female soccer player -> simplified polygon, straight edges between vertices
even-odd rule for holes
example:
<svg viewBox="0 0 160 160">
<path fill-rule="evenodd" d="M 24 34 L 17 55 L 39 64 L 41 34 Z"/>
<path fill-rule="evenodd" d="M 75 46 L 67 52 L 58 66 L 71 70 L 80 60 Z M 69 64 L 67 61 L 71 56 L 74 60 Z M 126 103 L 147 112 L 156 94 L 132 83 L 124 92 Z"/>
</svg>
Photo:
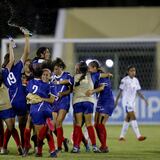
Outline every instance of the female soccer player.
<svg viewBox="0 0 160 160">
<path fill-rule="evenodd" d="M 15 121 L 15 114 L 14 110 L 11 106 L 10 98 L 8 92 L 8 91 L 5 85 L 7 80 L 8 81 L 10 81 L 3 76 L 6 69 L 6 72 L 10 72 L 11 69 L 13 65 L 14 61 L 13 47 L 14 43 L 12 40 L 9 45 L 9 54 L 7 54 L 7 63 L 5 65 L 5 69 L 3 68 L 2 72 L 0 72 L 0 107 L 0 119 L 5 121 L 7 128 L 4 135 L 4 138 L 3 146 L 1 150 L 1 154 L 8 154 L 7 146 L 10 136 L 12 135 L 17 145 L 19 155 L 20 154 L 22 154 L 22 150 L 19 136 L 17 130 L 16 130 L 14 125 Z M 3 135 L 1 132 L 2 136 L 3 136 Z M 3 127 L 2 125 L 1 127 Z"/>
<path fill-rule="evenodd" d="M 32 61 L 32 63 L 41 63 L 45 60 L 49 60 L 50 58 L 50 53 L 49 48 L 45 47 L 41 47 L 37 50 L 36 55 L 36 56 Z"/>
<path fill-rule="evenodd" d="M 82 139 L 82 127 L 81 129 L 82 124 L 83 114 L 85 118 L 85 124 L 88 131 L 88 134 L 91 141 L 92 145 L 93 152 L 98 153 L 100 152 L 96 145 L 96 138 L 93 126 L 92 125 L 92 117 L 95 98 L 87 93 L 90 90 L 94 89 L 94 85 L 99 78 L 100 78 L 100 74 L 98 73 L 96 73 L 92 74 L 88 73 L 88 67 L 86 63 L 82 61 L 79 64 L 79 69 L 80 73 L 75 75 L 74 78 L 73 98 L 73 108 L 75 116 L 75 122 L 73 134 L 73 140 L 74 144 L 73 148 L 71 152 L 74 153 L 78 153 L 80 148 L 80 143 Z"/>
<path fill-rule="evenodd" d="M 67 72 L 63 71 L 66 67 L 65 63 L 59 58 L 57 58 L 57 59 L 53 61 L 53 73 L 54 71 L 53 83 L 55 83 L 56 91 L 56 93 L 57 99 L 53 105 L 53 110 L 52 114 L 54 118 L 56 129 L 57 142 L 58 146 L 58 150 L 62 150 L 62 142 L 64 145 L 66 153 L 67 151 L 68 153 L 67 139 L 65 139 L 63 133 L 63 129 L 62 124 L 68 111 L 69 111 L 70 103 L 70 95 L 73 82 L 72 83 L 73 79 L 72 76 Z"/>
<path fill-rule="evenodd" d="M 97 134 L 97 135 L 99 139 L 101 144 L 100 151 L 104 153 L 106 153 L 110 150 L 108 150 L 108 146 L 106 142 L 107 142 L 107 133 L 105 125 L 109 118 L 112 114 L 114 109 L 114 99 L 113 97 L 111 83 L 110 78 L 106 77 L 108 78 L 100 78 L 97 85 L 95 89 L 92 90 L 91 89 L 89 94 L 93 94 L 95 91 L 96 89 L 96 92 L 99 92 L 98 97 L 97 106 L 96 104 L 95 122 L 95 127 Z M 98 72 L 102 73 L 102 71 L 100 68 L 100 66 L 97 60 L 94 60 L 88 64 L 89 72 L 93 73 Z"/>
<path fill-rule="evenodd" d="M 140 91 L 141 88 L 138 79 L 134 76 L 136 76 L 136 69 L 134 65 L 130 65 L 127 70 L 127 76 L 124 77 L 121 81 L 119 88 L 120 89 L 118 94 L 116 98 L 115 106 L 117 106 L 120 96 L 122 96 L 122 103 L 125 113 L 126 111 L 126 116 L 124 121 L 123 124 L 119 140 L 122 141 L 126 140 L 125 139 L 125 136 L 127 132 L 130 122 L 132 127 L 132 128 L 135 133 L 138 140 L 141 141 L 145 140 L 146 138 L 146 137 L 141 135 L 139 130 L 135 114 L 135 101 L 137 93 L 145 102 L 147 106 L 149 104 L 143 95 Z"/>
<path fill-rule="evenodd" d="M 34 74 L 35 78 L 29 81 L 28 86 L 27 84 L 27 89 L 29 93 L 27 96 L 28 101 L 31 105 L 30 110 L 30 115 L 36 131 L 37 137 L 38 153 L 37 151 L 36 156 L 42 156 L 42 151 L 43 141 L 45 137 L 47 138 L 50 150 L 50 156 L 53 157 L 57 157 L 57 153 L 55 150 L 54 142 L 53 137 L 51 134 L 48 134 L 48 128 L 46 124 L 46 119 L 48 118 L 52 118 L 51 104 L 52 104 L 54 100 L 54 96 L 52 95 L 50 95 L 51 88 L 50 84 L 45 80 L 47 79 L 49 74 L 51 74 L 51 70 L 50 72 L 46 74 L 49 70 L 50 69 L 44 69 L 43 71 L 40 65 L 37 67 L 33 74 Z M 42 80 L 41 78 L 42 75 Z"/>
</svg>

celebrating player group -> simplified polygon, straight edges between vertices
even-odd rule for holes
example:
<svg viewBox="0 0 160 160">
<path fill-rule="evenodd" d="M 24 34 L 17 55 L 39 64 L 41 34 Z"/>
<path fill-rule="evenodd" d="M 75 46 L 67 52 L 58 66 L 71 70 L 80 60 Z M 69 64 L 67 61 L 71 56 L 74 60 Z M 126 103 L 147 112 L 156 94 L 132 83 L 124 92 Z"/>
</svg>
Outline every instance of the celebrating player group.
<svg viewBox="0 0 160 160">
<path fill-rule="evenodd" d="M 138 80 L 136 77 L 136 69 L 134 65 L 129 66 L 127 70 L 127 74 L 121 81 L 119 89 L 120 89 L 115 102 L 112 92 L 112 88 L 110 79 L 114 75 L 104 72 L 97 60 L 92 60 L 88 65 L 83 61 L 78 62 L 75 66 L 74 76 L 65 70 L 66 66 L 63 60 L 59 58 L 51 61 L 50 56 L 50 50 L 46 47 L 41 47 L 37 49 L 36 56 L 33 60 L 29 59 L 30 50 L 29 33 L 28 29 L 20 28 L 21 32 L 24 34 L 25 42 L 24 50 L 20 60 L 15 63 L 14 54 L 14 49 L 15 45 L 14 41 L 11 37 L 8 48 L 8 52 L 4 58 L 0 73 L 0 154 L 9 154 L 8 143 L 11 136 L 13 137 L 17 147 L 18 154 L 24 157 L 28 156 L 29 151 L 31 148 L 31 140 L 33 140 L 35 156 L 41 158 L 45 139 L 47 139 L 50 155 L 50 157 L 57 157 L 64 150 L 65 152 L 78 153 L 80 152 L 80 143 L 83 142 L 87 152 L 92 151 L 96 153 L 109 153 L 109 147 L 107 143 L 107 136 L 106 123 L 113 112 L 118 103 L 120 96 L 122 96 L 123 107 L 126 114 L 119 140 L 121 141 L 125 141 L 125 135 L 130 123 L 136 135 L 138 141 L 142 141 L 146 139 L 146 137 L 141 135 L 139 130 L 134 111 L 135 105 L 135 98 L 137 94 L 147 103 L 147 101 L 140 91 L 141 88 Z M 71 105 L 73 108 L 73 132 L 72 136 L 73 146 L 69 151 L 68 143 L 69 141 L 65 135 L 63 129 L 63 123 Z M 91 143 L 90 147 L 82 131 L 83 124 L 85 126 Z M 15 127 L 15 119 L 17 116 L 19 133 Z M 96 143 L 96 138 L 97 136 L 100 142 L 100 147 Z M 55 144 L 53 135 L 54 133 L 57 139 Z M 94 116 L 94 125 L 92 121 L 93 114 Z M 4 123 L 6 124 L 6 128 L 4 128 Z M 94 106 L 96 107 L 94 114 Z"/>
</svg>

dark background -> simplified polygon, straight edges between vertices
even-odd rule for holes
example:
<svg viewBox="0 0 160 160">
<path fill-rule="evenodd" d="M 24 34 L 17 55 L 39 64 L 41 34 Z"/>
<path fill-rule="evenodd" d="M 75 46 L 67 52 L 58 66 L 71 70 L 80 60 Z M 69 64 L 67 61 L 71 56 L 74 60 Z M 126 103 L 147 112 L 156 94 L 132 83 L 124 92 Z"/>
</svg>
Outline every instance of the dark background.
<svg viewBox="0 0 160 160">
<path fill-rule="evenodd" d="M 135 7 L 139 6 L 140 7 L 145 6 L 149 7 L 156 6 L 160 6 L 160 1 L 156 0 L 102 0 L 1 0 L 0 3 L 0 38 L 4 38 L 7 35 L 11 33 L 15 37 L 19 35 L 19 30 L 15 28 L 8 25 L 8 20 L 11 20 L 11 23 L 17 24 L 17 25 L 26 27 L 30 30 L 35 34 L 48 35 L 54 35 L 54 31 L 57 17 L 57 12 L 59 8 L 83 7 Z"/>
</svg>

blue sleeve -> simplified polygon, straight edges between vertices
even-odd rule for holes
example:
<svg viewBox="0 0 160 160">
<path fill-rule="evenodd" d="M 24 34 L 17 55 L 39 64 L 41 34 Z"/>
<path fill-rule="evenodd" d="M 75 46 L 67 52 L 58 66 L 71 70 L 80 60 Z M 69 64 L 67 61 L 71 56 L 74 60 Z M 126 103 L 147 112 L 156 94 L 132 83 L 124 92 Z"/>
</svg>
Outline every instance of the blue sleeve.
<svg viewBox="0 0 160 160">
<path fill-rule="evenodd" d="M 31 93 L 32 81 L 33 80 L 30 80 L 27 85 L 26 88 L 27 95 L 29 93 Z"/>
<path fill-rule="evenodd" d="M 9 70 L 6 68 L 2 68 L 2 75 L 5 83 L 7 81 L 8 73 L 9 75 Z"/>
<path fill-rule="evenodd" d="M 13 69 L 14 71 L 14 73 L 19 74 L 21 74 L 23 67 L 23 63 L 20 59 L 20 61 L 16 63 Z"/>
<path fill-rule="evenodd" d="M 66 75 L 66 79 L 69 81 L 70 85 L 73 85 L 74 81 L 73 78 L 70 73 L 66 72 L 67 74 Z"/>
<path fill-rule="evenodd" d="M 94 72 L 96 73 L 91 73 L 91 77 L 94 84 L 94 85 L 99 81 L 100 77 L 100 73 L 98 72 Z"/>
</svg>

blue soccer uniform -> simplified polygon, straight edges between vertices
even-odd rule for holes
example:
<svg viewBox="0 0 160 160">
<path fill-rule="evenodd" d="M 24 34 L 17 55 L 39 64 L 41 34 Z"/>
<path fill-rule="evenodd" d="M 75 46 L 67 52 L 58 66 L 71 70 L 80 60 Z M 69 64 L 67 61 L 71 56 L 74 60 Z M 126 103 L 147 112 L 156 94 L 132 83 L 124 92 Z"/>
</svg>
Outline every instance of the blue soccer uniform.
<svg viewBox="0 0 160 160">
<path fill-rule="evenodd" d="M 54 80 L 59 81 L 68 80 L 69 82 L 69 84 L 65 85 L 60 84 L 56 84 L 54 87 L 54 94 L 57 98 L 59 96 L 59 92 L 63 92 L 68 90 L 69 89 L 69 85 L 73 85 L 73 77 L 69 74 L 71 73 L 65 72 L 63 72 L 62 75 L 58 76 L 54 75 L 53 80 L 54 82 Z M 69 111 L 70 103 L 70 94 L 65 96 L 64 96 L 56 100 L 53 105 L 53 112 L 57 112 L 61 109 L 68 111 Z"/>
<path fill-rule="evenodd" d="M 22 84 L 21 78 L 21 74 L 23 67 L 23 63 L 21 60 L 13 66 L 10 71 L 6 68 L 3 68 L 2 71 L 3 76 L 4 80 L 4 82 L 9 91 L 9 95 L 12 106 L 17 116 L 22 116 L 26 114 L 27 110 L 26 98 Z"/>
<path fill-rule="evenodd" d="M 42 101 L 41 103 L 33 104 L 32 103 L 30 109 L 30 113 L 33 123 L 34 124 L 39 125 L 44 124 L 46 123 L 46 119 L 48 118 L 52 118 L 52 113 L 50 104 L 47 102 Z M 37 79 L 33 79 L 31 80 L 30 80 L 27 86 L 28 93 L 36 94 L 37 95 L 43 98 L 49 98 L 50 94 L 50 84 L 42 81 L 43 80 Z"/>
<path fill-rule="evenodd" d="M 110 116 L 111 116 L 114 109 L 114 100 L 112 91 L 111 82 L 109 78 L 101 78 L 99 81 L 99 85 L 105 85 L 104 90 L 99 93 L 97 105 L 96 110 L 96 112 L 107 114 Z"/>
</svg>

